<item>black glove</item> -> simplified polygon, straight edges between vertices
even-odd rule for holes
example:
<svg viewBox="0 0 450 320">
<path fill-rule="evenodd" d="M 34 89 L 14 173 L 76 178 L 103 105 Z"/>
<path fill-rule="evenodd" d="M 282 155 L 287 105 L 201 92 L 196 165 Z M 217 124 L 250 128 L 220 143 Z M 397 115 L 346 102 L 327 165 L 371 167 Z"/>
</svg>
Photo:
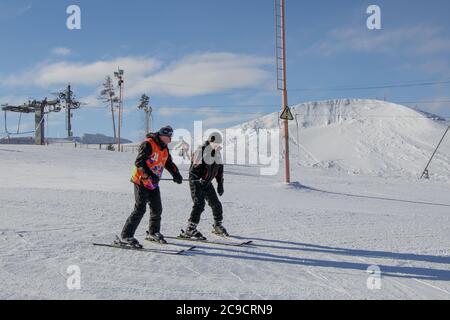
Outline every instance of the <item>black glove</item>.
<svg viewBox="0 0 450 320">
<path fill-rule="evenodd" d="M 220 197 L 221 196 L 222 196 L 224 192 L 223 182 L 219 183 L 218 182 L 217 191 Z"/>
<path fill-rule="evenodd" d="M 173 177 L 173 181 L 178 184 L 181 184 L 183 182 L 183 178 L 179 172 L 176 172 Z"/>
</svg>

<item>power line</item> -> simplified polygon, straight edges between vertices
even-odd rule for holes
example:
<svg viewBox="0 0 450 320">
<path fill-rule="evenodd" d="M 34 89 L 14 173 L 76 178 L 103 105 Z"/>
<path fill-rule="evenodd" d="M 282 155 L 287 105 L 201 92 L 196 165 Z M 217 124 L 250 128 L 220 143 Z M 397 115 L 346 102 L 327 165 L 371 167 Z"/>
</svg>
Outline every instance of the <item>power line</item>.
<svg viewBox="0 0 450 320">
<path fill-rule="evenodd" d="M 417 80 L 415 81 L 404 81 L 396 83 L 391 83 L 374 85 L 360 86 L 356 84 L 352 84 L 339 86 L 301 88 L 287 89 L 290 91 L 343 91 L 364 90 L 381 89 L 394 88 L 413 87 L 430 86 L 446 84 L 450 84 L 450 80 Z M 140 80 L 139 82 L 159 84 L 165 86 L 184 87 L 204 89 L 210 88 L 211 89 L 236 90 L 247 90 L 259 92 L 277 92 L 277 88 L 271 89 L 250 88 L 223 86 L 197 85 L 181 83 L 166 82 L 162 82 L 150 80 Z"/>
<path fill-rule="evenodd" d="M 233 105 L 229 104 L 219 105 L 208 105 L 181 106 L 162 105 L 158 108 L 244 108 L 248 107 L 253 108 L 253 107 L 260 108 L 276 108 L 279 106 L 275 104 L 247 104 Z M 419 103 L 428 104 L 450 103 L 450 100 L 431 100 L 425 101 L 427 100 L 409 101 L 384 101 L 381 100 L 377 101 L 370 101 L 364 102 L 364 105 L 377 104 L 381 102 L 391 103 L 396 104 L 421 104 Z M 344 101 L 348 99 L 331 99 L 329 100 L 321 100 L 323 101 L 344 100 Z M 289 106 L 294 107 L 298 105 L 302 105 L 310 102 L 306 102 L 295 105 Z M 354 99 L 349 99 L 352 100 Z"/>
<path fill-rule="evenodd" d="M 450 80 L 443 81 L 431 81 L 425 82 L 409 83 L 387 84 L 381 85 L 365 86 L 357 87 L 359 86 L 339 87 L 335 87 L 309 88 L 289 89 L 289 91 L 344 91 L 365 90 L 382 89 L 395 88 L 416 87 L 427 86 L 431 86 L 443 84 L 450 84 Z"/>
</svg>

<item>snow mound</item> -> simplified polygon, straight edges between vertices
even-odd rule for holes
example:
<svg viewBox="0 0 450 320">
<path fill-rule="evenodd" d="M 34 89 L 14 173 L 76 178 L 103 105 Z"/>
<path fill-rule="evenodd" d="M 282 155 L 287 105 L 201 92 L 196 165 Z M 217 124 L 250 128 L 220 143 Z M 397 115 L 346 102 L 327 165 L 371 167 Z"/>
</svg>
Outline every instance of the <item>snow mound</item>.
<svg viewBox="0 0 450 320">
<path fill-rule="evenodd" d="M 443 118 L 415 109 L 385 101 L 356 99 L 342 99 L 316 102 L 308 102 L 297 105 L 291 108 L 295 120 L 289 122 L 291 160 L 301 166 L 325 168 L 355 174 L 363 174 L 381 176 L 420 176 L 430 157 L 446 129 L 447 124 Z M 430 167 L 430 177 L 441 180 L 450 180 L 450 137 L 446 136 Z M 249 140 L 256 139 L 255 129 L 267 128 L 265 129 L 283 128 L 278 112 L 232 127 L 242 129 L 244 133 L 249 135 Z M 255 146 L 250 152 L 256 152 Z"/>
</svg>

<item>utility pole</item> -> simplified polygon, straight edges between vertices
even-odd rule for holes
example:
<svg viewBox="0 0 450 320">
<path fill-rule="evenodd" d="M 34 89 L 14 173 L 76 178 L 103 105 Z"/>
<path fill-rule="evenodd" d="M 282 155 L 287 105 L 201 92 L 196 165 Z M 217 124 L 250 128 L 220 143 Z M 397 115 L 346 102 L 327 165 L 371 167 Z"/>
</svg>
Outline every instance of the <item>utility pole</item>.
<svg viewBox="0 0 450 320">
<path fill-rule="evenodd" d="M 65 105 L 66 111 L 66 123 L 67 137 L 69 138 L 73 136 L 72 128 L 71 123 L 71 119 L 73 115 L 71 111 L 74 109 L 76 109 L 80 108 L 81 104 L 80 102 L 76 101 L 76 99 L 74 93 L 71 88 L 71 86 L 69 83 L 67 87 L 64 91 L 57 93 L 59 100 L 64 101 L 66 106 Z"/>
<path fill-rule="evenodd" d="M 288 105 L 286 78 L 286 57 L 285 53 L 286 49 L 285 34 L 285 0 L 275 0 L 276 31 L 276 51 L 277 55 L 276 59 L 277 73 L 277 89 L 282 92 L 282 114 L 290 113 Z M 284 117 L 283 125 L 284 125 L 284 142 L 285 182 L 290 184 L 290 173 L 289 150 L 289 136 L 288 117 Z"/>
<path fill-rule="evenodd" d="M 71 130 L 71 103 L 72 103 L 71 99 L 72 93 L 70 85 L 70 83 L 67 88 L 67 95 L 66 108 L 67 122 L 67 126 L 68 134 L 67 132 L 68 137 L 71 137 L 73 134 Z"/>
<path fill-rule="evenodd" d="M 114 139 L 114 144 L 116 143 L 117 139 L 116 129 L 115 124 L 114 100 L 114 93 L 112 92 L 109 93 L 110 97 L 111 108 L 112 118 L 113 125 Z"/>
<path fill-rule="evenodd" d="M 123 81 L 124 70 L 118 68 L 118 72 L 114 72 L 114 76 L 119 79 L 118 80 L 119 90 L 119 107 L 118 118 L 119 116 L 118 123 L 118 152 L 121 152 L 121 132 L 122 122 L 123 96 L 123 89 L 124 79 Z"/>
</svg>

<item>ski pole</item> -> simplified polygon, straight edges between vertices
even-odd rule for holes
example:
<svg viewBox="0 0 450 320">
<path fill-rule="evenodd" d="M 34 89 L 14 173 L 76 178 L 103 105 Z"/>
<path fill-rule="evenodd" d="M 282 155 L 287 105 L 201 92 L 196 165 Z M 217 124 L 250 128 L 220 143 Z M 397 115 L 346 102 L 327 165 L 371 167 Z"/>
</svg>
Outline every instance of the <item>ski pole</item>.
<svg viewBox="0 0 450 320">
<path fill-rule="evenodd" d="M 173 181 L 173 179 L 169 178 L 163 178 L 159 179 L 159 181 Z M 197 182 L 201 181 L 201 179 L 192 180 L 186 179 L 183 178 L 183 181 L 187 181 L 186 180 L 190 181 Z"/>
</svg>

